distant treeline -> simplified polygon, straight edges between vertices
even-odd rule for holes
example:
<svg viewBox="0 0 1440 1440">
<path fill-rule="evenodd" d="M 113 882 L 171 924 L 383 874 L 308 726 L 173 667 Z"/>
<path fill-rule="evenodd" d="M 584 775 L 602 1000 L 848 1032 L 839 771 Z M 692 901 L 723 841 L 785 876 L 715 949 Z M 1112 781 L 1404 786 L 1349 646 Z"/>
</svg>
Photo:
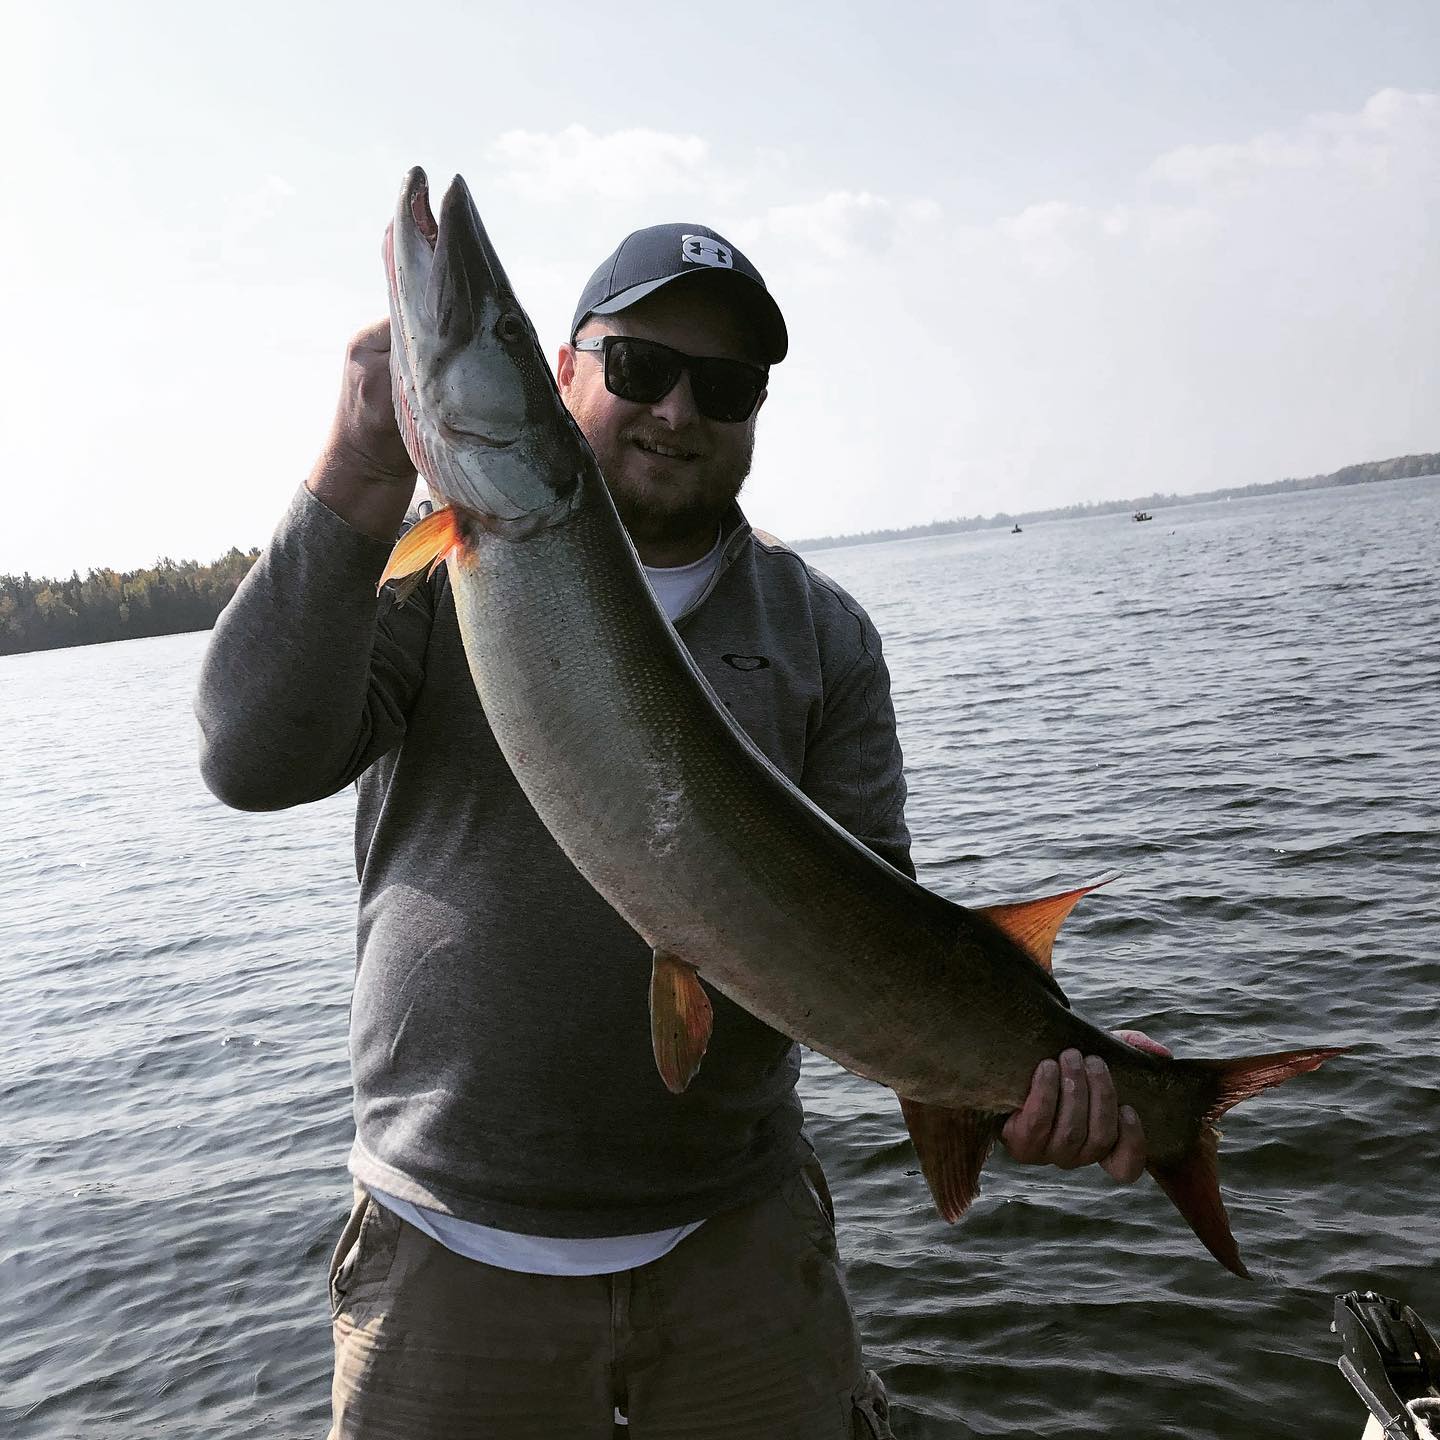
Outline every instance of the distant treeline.
<svg viewBox="0 0 1440 1440">
<path fill-rule="evenodd" d="M 162 558 L 150 569 L 125 572 L 92 569 L 83 579 L 77 572 L 65 580 L 31 578 L 30 574 L 0 576 L 0 655 L 209 629 L 259 555 L 258 548 L 245 553 L 235 548 L 210 565 Z"/>
<path fill-rule="evenodd" d="M 1440 474 L 1440 453 L 1428 453 L 1350 465 L 1330 474 L 1253 484 L 1182 495 L 1158 492 L 1129 499 L 1082 503 L 1064 507 L 1013 514 L 1000 511 L 988 517 L 977 516 L 932 522 L 916 526 L 819 537 L 794 542 L 797 548 L 822 549 L 975 530 L 1031 521 L 1065 520 L 1105 514 L 1173 507 L 1231 498 L 1345 486 L 1419 476 Z"/>
</svg>

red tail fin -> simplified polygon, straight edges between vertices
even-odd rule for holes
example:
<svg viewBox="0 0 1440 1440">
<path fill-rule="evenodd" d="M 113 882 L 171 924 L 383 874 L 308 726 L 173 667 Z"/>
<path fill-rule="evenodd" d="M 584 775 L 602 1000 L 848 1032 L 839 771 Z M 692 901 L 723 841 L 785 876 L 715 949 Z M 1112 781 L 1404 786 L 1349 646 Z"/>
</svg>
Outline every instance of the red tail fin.
<svg viewBox="0 0 1440 1440">
<path fill-rule="evenodd" d="M 1165 1166 L 1154 1162 L 1147 1168 L 1213 1256 L 1236 1275 L 1249 1278 L 1231 1231 L 1218 1184 L 1216 1121 L 1234 1105 L 1292 1077 L 1315 1069 L 1326 1060 L 1343 1052 L 1344 1047 L 1301 1050 L 1221 1060 L 1191 1060 L 1185 1066 L 1215 1071 L 1217 1086 L 1213 1100 L 1201 1119 L 1201 1133 L 1192 1149 L 1178 1161 Z"/>
</svg>

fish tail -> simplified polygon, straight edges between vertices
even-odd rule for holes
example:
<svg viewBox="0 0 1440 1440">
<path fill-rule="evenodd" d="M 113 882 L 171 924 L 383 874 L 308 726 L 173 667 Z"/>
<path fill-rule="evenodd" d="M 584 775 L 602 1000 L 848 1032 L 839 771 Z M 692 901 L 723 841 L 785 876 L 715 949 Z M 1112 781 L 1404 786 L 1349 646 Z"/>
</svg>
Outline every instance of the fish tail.
<svg viewBox="0 0 1440 1440">
<path fill-rule="evenodd" d="M 1194 1060 L 1183 1062 L 1188 1068 L 1213 1072 L 1217 1086 L 1202 1116 L 1199 1135 L 1190 1150 L 1177 1161 L 1166 1163 L 1153 1162 L 1146 1168 L 1218 1262 L 1242 1278 L 1250 1278 L 1233 1236 L 1218 1184 L 1216 1121 L 1235 1105 L 1294 1076 L 1314 1070 L 1346 1047 L 1327 1047 L 1217 1060 Z"/>
</svg>

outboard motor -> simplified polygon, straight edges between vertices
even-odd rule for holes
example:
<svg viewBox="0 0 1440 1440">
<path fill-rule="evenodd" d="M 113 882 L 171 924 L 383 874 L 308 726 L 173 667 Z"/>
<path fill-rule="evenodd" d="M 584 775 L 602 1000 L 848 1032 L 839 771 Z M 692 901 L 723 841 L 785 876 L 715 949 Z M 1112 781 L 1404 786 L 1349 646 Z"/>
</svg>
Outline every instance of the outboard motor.
<svg viewBox="0 0 1440 1440">
<path fill-rule="evenodd" d="M 1440 1440 L 1440 1349 L 1412 1308 L 1372 1291 L 1353 1291 L 1336 1298 L 1333 1328 L 1343 1342 L 1339 1368 L 1367 1405 L 1372 1417 L 1361 1440 Z"/>
</svg>

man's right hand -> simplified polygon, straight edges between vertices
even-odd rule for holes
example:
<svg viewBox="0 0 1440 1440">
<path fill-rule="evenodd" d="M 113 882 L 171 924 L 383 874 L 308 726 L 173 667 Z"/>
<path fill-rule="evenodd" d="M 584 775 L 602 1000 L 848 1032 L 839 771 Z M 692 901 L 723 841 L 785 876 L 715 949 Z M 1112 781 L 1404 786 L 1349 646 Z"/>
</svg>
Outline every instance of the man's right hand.
<svg viewBox="0 0 1440 1440">
<path fill-rule="evenodd" d="M 416 476 L 395 420 L 389 367 L 390 325 L 387 318 L 360 331 L 349 342 L 340 396 L 325 448 L 306 483 L 316 497 L 355 528 L 380 540 L 392 540 L 400 527 L 414 491 Z"/>
</svg>

